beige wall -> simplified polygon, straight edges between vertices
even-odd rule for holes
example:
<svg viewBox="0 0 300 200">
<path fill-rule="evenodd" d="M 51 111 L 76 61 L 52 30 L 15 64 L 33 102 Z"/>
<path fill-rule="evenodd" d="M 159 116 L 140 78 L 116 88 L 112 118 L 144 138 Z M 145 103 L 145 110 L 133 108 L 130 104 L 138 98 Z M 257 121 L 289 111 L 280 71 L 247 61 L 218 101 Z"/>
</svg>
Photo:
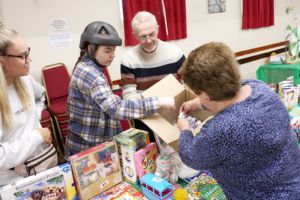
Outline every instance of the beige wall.
<svg viewBox="0 0 300 200">
<path fill-rule="evenodd" d="M 123 23 L 120 16 L 120 9 L 119 0 L 88 0 L 84 1 L 72 0 L 0 0 L 0 18 L 4 23 L 20 32 L 27 41 L 32 50 L 31 74 L 38 80 L 40 79 L 41 68 L 46 65 L 58 62 L 64 62 L 68 67 L 69 71 L 71 71 L 79 53 L 78 47 L 80 34 L 86 25 L 91 22 L 97 20 L 105 21 L 115 26 L 123 39 Z M 175 41 L 171 41 L 181 48 L 186 55 L 193 49 L 204 43 L 211 41 L 219 41 L 227 43 L 235 52 L 282 41 L 284 40 L 286 34 L 285 27 L 289 24 L 299 24 L 300 1 L 292 0 L 295 10 L 290 15 L 286 15 L 285 10 L 291 0 L 275 0 L 275 25 L 271 27 L 245 31 L 241 31 L 241 0 L 226 0 L 226 12 L 215 14 L 208 14 L 207 7 L 207 0 L 186 0 L 188 38 L 183 40 Z M 48 42 L 49 26 L 49 21 L 54 18 L 65 18 L 68 23 L 68 30 L 73 34 L 73 41 L 71 47 L 60 49 L 55 49 L 51 48 Z M 109 68 L 113 80 L 119 79 L 120 75 L 119 68 L 121 57 L 126 48 L 123 46 L 117 48 L 115 60 Z M 264 62 L 260 60 L 240 66 L 243 78 L 255 78 L 255 72 L 258 66 Z"/>
</svg>

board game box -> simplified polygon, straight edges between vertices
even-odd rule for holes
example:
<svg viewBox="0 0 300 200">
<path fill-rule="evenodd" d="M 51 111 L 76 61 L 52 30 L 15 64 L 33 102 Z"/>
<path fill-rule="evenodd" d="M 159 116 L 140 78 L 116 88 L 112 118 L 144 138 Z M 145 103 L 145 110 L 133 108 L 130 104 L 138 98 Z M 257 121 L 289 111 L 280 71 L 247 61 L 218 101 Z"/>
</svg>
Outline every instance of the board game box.
<svg viewBox="0 0 300 200">
<path fill-rule="evenodd" d="M 134 200 L 143 200 L 147 199 L 144 195 L 130 184 L 126 182 L 123 182 L 102 193 L 91 199 L 92 200 Z"/>
<path fill-rule="evenodd" d="M 23 200 L 34 199 L 32 200 L 41 199 L 78 200 L 76 191 L 71 169 L 69 162 L 61 165 L 47 170 L 20 180 L 12 184 L 6 186 L 0 190 L 0 199 L 5 200 Z"/>
<path fill-rule="evenodd" d="M 78 194 L 81 200 L 86 200 L 91 198 L 101 193 L 118 184 L 122 181 L 122 177 L 119 158 L 117 147 L 115 141 L 109 141 L 96 146 L 74 155 L 69 158 L 74 176 L 75 181 Z"/>
</svg>

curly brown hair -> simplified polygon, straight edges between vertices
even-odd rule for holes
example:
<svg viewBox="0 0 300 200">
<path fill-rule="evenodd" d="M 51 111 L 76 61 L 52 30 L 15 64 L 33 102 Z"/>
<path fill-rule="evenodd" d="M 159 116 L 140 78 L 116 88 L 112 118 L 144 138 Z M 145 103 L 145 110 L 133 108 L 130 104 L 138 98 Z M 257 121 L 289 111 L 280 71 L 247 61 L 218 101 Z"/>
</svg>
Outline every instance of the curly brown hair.
<svg viewBox="0 0 300 200">
<path fill-rule="evenodd" d="M 242 84 L 241 78 L 238 67 L 239 66 L 236 60 L 235 56 L 228 46 L 222 43 L 216 42 L 210 42 L 199 47 L 193 50 L 185 61 L 180 69 L 179 73 L 181 77 L 185 84 L 197 94 L 199 94 L 202 92 L 206 92 L 212 101 L 213 100 L 220 101 L 229 99 L 233 97 L 240 88 Z"/>
</svg>

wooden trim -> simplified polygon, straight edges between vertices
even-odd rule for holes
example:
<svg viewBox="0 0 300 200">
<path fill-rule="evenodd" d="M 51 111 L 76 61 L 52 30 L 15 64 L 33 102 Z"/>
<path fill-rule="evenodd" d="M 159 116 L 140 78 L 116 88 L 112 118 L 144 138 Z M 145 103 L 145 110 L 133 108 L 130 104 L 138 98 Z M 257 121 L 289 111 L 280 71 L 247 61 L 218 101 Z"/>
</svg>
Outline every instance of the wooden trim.
<svg viewBox="0 0 300 200">
<path fill-rule="evenodd" d="M 281 42 L 275 43 L 267 45 L 241 51 L 235 53 L 235 55 L 239 64 L 243 64 L 257 60 L 268 57 L 274 52 L 278 54 L 287 51 L 287 47 L 288 41 L 283 41 Z M 120 85 L 121 83 L 121 79 L 112 81 L 112 85 Z M 269 49 L 273 49 L 274 47 L 274 50 L 266 52 L 261 53 L 256 55 L 251 56 L 250 54 L 253 54 L 258 52 L 265 51 Z M 242 57 L 240 56 L 245 56 L 244 58 L 238 59 L 238 57 Z"/>
<path fill-rule="evenodd" d="M 287 41 L 283 41 L 281 42 L 275 43 L 268 45 L 263 46 L 255 48 L 242 51 L 237 52 L 235 53 L 236 57 L 240 57 L 241 56 L 250 54 L 262 51 L 269 49 L 278 47 L 285 46 L 287 45 Z"/>
<path fill-rule="evenodd" d="M 116 80 L 112 81 L 112 85 L 120 85 L 121 83 L 121 79 Z"/>
<path fill-rule="evenodd" d="M 286 47 L 278 49 L 271 51 L 267 52 L 252 56 L 246 58 L 238 59 L 236 60 L 240 63 L 238 64 L 243 64 L 257 60 L 268 57 L 270 57 L 273 52 L 274 54 L 274 52 L 278 54 L 281 53 L 285 52 L 286 51 Z"/>
</svg>

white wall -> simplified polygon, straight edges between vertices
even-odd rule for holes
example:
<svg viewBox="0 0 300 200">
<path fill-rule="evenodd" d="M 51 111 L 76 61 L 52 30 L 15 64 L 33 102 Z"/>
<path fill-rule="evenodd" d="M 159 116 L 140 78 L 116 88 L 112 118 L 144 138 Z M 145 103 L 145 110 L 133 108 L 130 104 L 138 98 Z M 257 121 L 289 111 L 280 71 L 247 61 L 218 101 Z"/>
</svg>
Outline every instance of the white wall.
<svg viewBox="0 0 300 200">
<path fill-rule="evenodd" d="M 33 60 L 31 64 L 31 73 L 38 81 L 40 78 L 41 68 L 46 65 L 58 62 L 64 62 L 68 67 L 71 73 L 74 64 L 78 57 L 79 51 L 78 47 L 80 35 L 87 24 L 93 21 L 98 20 L 105 21 L 114 25 L 123 39 L 123 22 L 121 21 L 119 0 L 88 0 L 84 1 L 66 0 L 0 0 L 0 18 L 5 24 L 19 31 L 26 40 L 32 49 L 31 56 Z M 290 15 L 286 15 L 285 10 L 287 6 L 291 3 L 291 0 L 275 0 L 275 25 L 271 27 L 245 31 L 241 30 L 241 0 L 227 0 L 226 5 L 226 12 L 215 14 L 208 14 L 207 7 L 207 0 L 186 0 L 188 38 L 172 42 L 179 46 L 186 55 L 193 49 L 209 41 L 218 41 L 227 43 L 234 52 L 240 51 L 282 41 L 284 40 L 286 34 L 285 27 L 289 24 L 299 24 L 300 1 L 292 1 L 296 9 Z M 51 48 L 48 42 L 48 35 L 50 30 L 49 21 L 55 18 L 65 18 L 68 23 L 68 31 L 71 31 L 73 36 L 73 42 L 71 47 L 58 50 Z M 117 48 L 115 60 L 109 68 L 113 80 L 120 79 L 120 74 L 119 69 L 121 57 L 126 48 L 123 46 Z M 260 60 L 240 66 L 243 78 L 255 78 L 255 72 L 258 66 L 262 64 L 264 60 Z"/>
</svg>

